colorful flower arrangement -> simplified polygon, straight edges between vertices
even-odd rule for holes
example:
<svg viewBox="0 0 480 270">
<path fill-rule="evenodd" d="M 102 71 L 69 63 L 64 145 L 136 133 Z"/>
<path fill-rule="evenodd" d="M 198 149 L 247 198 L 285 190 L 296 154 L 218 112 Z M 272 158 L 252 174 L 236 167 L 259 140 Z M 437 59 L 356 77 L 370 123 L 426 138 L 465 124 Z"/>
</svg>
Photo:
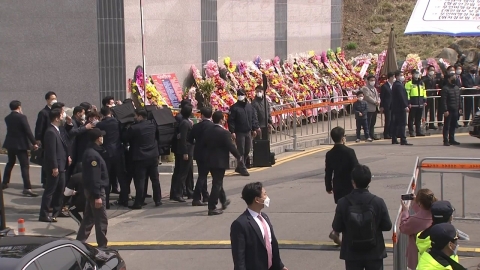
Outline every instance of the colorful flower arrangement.
<svg viewBox="0 0 480 270">
<path fill-rule="evenodd" d="M 401 69 L 404 73 L 405 79 L 405 81 L 408 81 L 412 79 L 412 75 L 411 72 L 414 68 L 415 69 L 419 71 L 419 73 L 422 68 L 422 62 L 418 54 L 408 54 L 405 61 L 402 66 Z"/>
<path fill-rule="evenodd" d="M 226 81 L 221 78 L 218 65 L 214 60 L 210 60 L 204 65 L 206 78 L 214 79 L 213 80 L 215 83 L 216 88 L 213 94 L 219 97 L 221 101 L 219 105 L 221 105 L 223 110 L 231 106 L 236 103 L 236 99 L 232 95 L 227 87 Z"/>
</svg>

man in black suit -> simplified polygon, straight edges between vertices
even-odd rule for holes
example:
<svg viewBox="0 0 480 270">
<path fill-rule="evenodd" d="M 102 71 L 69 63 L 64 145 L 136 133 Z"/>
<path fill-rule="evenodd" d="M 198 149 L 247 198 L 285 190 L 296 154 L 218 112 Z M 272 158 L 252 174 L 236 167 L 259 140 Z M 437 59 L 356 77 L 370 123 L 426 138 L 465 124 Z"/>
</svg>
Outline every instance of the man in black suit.
<svg viewBox="0 0 480 270">
<path fill-rule="evenodd" d="M 439 98 L 434 98 L 434 96 L 439 96 L 439 92 L 434 90 L 437 89 L 442 85 L 442 80 L 443 76 L 441 73 L 435 74 L 435 68 L 432 64 L 427 67 L 427 75 L 422 78 L 424 84 L 427 91 L 427 106 L 425 109 L 425 118 L 427 118 L 427 114 L 429 114 L 429 122 L 428 129 L 437 130 L 437 128 L 435 125 L 435 121 L 436 117 L 439 121 L 442 121 L 437 117 L 437 113 L 439 110 Z"/>
<path fill-rule="evenodd" d="M 351 180 L 351 173 L 354 167 L 358 162 L 355 152 L 352 148 L 345 146 L 345 130 L 340 127 L 336 127 L 331 130 L 331 137 L 335 144 L 332 149 L 327 152 L 325 160 L 325 183 L 327 194 L 333 194 L 335 203 L 345 196 L 351 193 L 353 186 Z M 341 241 L 339 237 L 339 232 L 332 231 L 329 236 L 336 244 L 341 245 Z"/>
<path fill-rule="evenodd" d="M 28 150 L 30 150 L 32 144 L 34 150 L 38 149 L 38 146 L 32 133 L 26 116 L 22 114 L 21 102 L 17 100 L 13 100 L 9 105 L 11 112 L 5 119 L 5 121 L 7 128 L 7 132 L 3 146 L 8 152 L 8 161 L 5 167 L 3 179 L 2 189 L 7 188 L 10 181 L 11 172 L 16 162 L 16 158 L 17 156 L 20 163 L 21 171 L 24 187 L 23 194 L 29 196 L 36 197 L 39 195 L 32 192 L 29 174 L 29 169 Z"/>
<path fill-rule="evenodd" d="M 150 120 L 147 120 L 148 115 L 145 110 L 137 110 L 136 115 L 136 122 L 132 124 L 127 133 L 127 139 L 129 143 L 132 154 L 132 159 L 134 167 L 134 181 L 136 192 L 135 200 L 133 205 L 130 208 L 135 210 L 140 209 L 145 205 L 146 189 L 145 191 L 146 182 L 149 176 L 152 183 L 153 195 L 155 206 L 161 206 L 161 189 L 159 181 L 158 162 L 159 154 L 157 140 L 158 131 L 155 123 Z"/>
<path fill-rule="evenodd" d="M 190 133 L 188 138 L 188 142 L 194 146 L 194 156 L 193 156 L 196 161 L 198 170 L 198 178 L 196 183 L 194 192 L 193 197 L 192 206 L 202 206 L 208 201 L 209 195 L 207 188 L 207 184 L 208 168 L 205 163 L 206 149 L 205 151 L 203 143 L 205 131 L 210 128 L 214 125 L 211 119 L 212 115 L 212 109 L 208 107 L 204 107 L 200 109 L 200 111 L 202 117 L 202 121 L 194 125 Z M 203 202 L 200 200 L 203 195 Z"/>
<path fill-rule="evenodd" d="M 391 109 L 392 99 L 392 90 L 393 84 L 395 80 L 395 72 L 388 72 L 387 77 L 387 82 L 381 86 L 380 95 L 380 110 L 384 115 L 385 119 L 383 136 L 384 134 L 384 139 L 392 139 L 391 121 L 392 113 Z"/>
<path fill-rule="evenodd" d="M 474 95 L 478 94 L 478 85 L 477 83 L 478 79 L 477 70 L 474 66 L 469 68 L 469 73 L 464 73 L 462 76 L 463 87 L 467 88 L 463 91 L 463 95 Z M 468 126 L 471 115 L 475 116 L 475 112 L 477 111 L 478 101 L 478 97 L 466 96 L 464 99 L 464 126 Z"/>
<path fill-rule="evenodd" d="M 53 109 L 50 113 L 50 119 L 51 123 L 45 132 L 44 141 L 44 154 L 45 156 L 44 165 L 47 175 L 47 179 L 45 189 L 42 198 L 39 221 L 46 222 L 56 222 L 56 218 L 60 212 L 62 204 L 63 194 L 65 186 L 65 173 L 71 161 L 70 157 L 68 155 L 68 142 L 61 136 L 59 128 L 63 119 L 63 115 L 61 109 Z M 52 217 L 49 216 L 48 211 L 50 204 L 52 204 L 53 211 Z"/>
<path fill-rule="evenodd" d="M 231 153 L 237 160 L 237 162 L 243 162 L 240 154 L 235 145 L 232 141 L 231 134 L 223 127 L 225 123 L 223 111 L 217 111 L 212 115 L 213 126 L 205 131 L 204 149 L 206 150 L 206 164 L 212 176 L 212 187 L 208 203 L 208 215 L 221 215 L 230 203 L 230 201 L 226 197 L 225 191 L 223 189 L 223 179 L 225 174 L 225 170 L 229 168 L 229 160 L 230 162 L 229 153 Z M 222 209 L 217 209 L 216 206 L 219 199 L 222 205 Z"/>
<path fill-rule="evenodd" d="M 398 144 L 397 137 L 400 137 L 400 145 L 413 145 L 406 141 L 405 128 L 407 122 L 407 118 L 406 113 L 410 111 L 408 99 L 406 91 L 404 84 L 405 78 L 403 72 L 398 69 L 395 73 L 396 80 L 393 85 L 392 90 L 392 99 L 393 101 L 391 105 L 392 113 L 392 144 Z"/>
<path fill-rule="evenodd" d="M 118 190 L 117 182 L 120 186 L 120 191 L 119 204 L 125 207 L 128 207 L 128 197 L 131 189 L 127 185 L 127 181 L 124 157 L 120 134 L 121 132 L 121 125 L 119 121 L 112 116 L 111 108 L 106 106 L 101 108 L 101 114 L 105 117 L 95 126 L 98 128 L 106 132 L 106 134 L 103 138 L 103 146 L 107 152 L 106 164 L 107 164 L 110 183 L 110 188 L 107 188 L 106 193 L 107 208 L 109 204 L 109 197 L 110 191 L 114 191 Z"/>
<path fill-rule="evenodd" d="M 274 233 L 273 227 L 269 217 L 261 211 L 265 207 L 269 207 L 270 200 L 261 182 L 247 184 L 242 191 L 242 198 L 246 203 L 248 207 L 246 211 L 237 218 L 231 225 L 230 234 L 232 254 L 235 270 L 257 270 L 261 269 L 276 270 L 288 270 L 284 265 L 280 257 L 278 242 Z"/>
<path fill-rule="evenodd" d="M 69 169 L 67 177 L 67 182 L 75 169 L 77 163 L 81 162 L 81 160 L 78 160 L 76 156 L 77 146 L 77 136 L 84 134 L 89 130 L 93 128 L 93 124 L 89 123 L 85 125 L 83 124 L 86 118 L 85 109 L 80 106 L 76 106 L 73 111 L 72 120 L 70 125 L 71 127 L 68 132 L 69 142 L 69 147 L 71 152 L 72 160 L 72 164 Z"/>
<path fill-rule="evenodd" d="M 47 127 L 49 127 L 50 121 L 49 114 L 51 110 L 51 106 L 57 102 L 57 97 L 55 92 L 50 91 L 45 94 L 45 100 L 47 104 L 38 114 L 34 133 L 36 144 L 43 148 L 44 137 Z M 42 165 L 41 174 L 41 182 L 44 186 L 46 182 L 46 176 L 47 174 Z"/>
<path fill-rule="evenodd" d="M 392 224 L 387 207 L 383 199 L 370 193 L 368 189 L 370 184 L 372 175 L 369 168 L 366 166 L 357 164 L 352 172 L 353 185 L 355 189 L 348 195 L 338 201 L 332 226 L 335 231 L 343 233 L 343 239 L 340 252 L 340 259 L 345 260 L 345 266 L 346 270 L 383 270 L 383 259 L 387 257 L 384 240 L 382 232 L 391 230 Z M 363 223 L 359 222 L 355 222 L 355 218 L 362 219 Z"/>
</svg>

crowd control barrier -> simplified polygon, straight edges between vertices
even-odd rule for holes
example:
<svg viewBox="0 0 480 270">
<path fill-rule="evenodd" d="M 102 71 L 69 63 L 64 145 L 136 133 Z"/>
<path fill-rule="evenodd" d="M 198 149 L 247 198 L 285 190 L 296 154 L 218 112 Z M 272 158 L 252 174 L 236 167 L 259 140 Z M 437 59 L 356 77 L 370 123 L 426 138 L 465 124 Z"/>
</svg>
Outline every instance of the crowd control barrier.
<svg viewBox="0 0 480 270">
<path fill-rule="evenodd" d="M 395 221 L 393 225 L 393 233 L 392 237 L 393 247 L 393 270 L 407 270 L 407 265 L 406 253 L 408 242 L 408 235 L 403 234 L 399 232 L 400 220 L 402 209 L 402 205 L 400 205 L 397 213 Z M 415 193 L 417 188 L 417 183 L 419 172 L 419 157 L 417 157 L 415 163 L 412 175 L 407 189 L 405 194 Z M 412 215 L 411 201 L 405 201 L 409 209 Z"/>
</svg>

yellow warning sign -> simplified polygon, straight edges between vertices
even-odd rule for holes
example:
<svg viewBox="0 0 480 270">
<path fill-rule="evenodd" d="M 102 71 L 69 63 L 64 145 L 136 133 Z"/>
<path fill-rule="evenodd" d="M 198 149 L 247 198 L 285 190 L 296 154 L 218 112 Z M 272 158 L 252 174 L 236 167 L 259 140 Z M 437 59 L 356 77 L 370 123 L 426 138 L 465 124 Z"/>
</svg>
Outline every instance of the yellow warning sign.
<svg viewBox="0 0 480 270">
<path fill-rule="evenodd" d="M 421 166 L 422 168 L 437 169 L 479 169 L 480 171 L 480 164 L 459 164 L 441 163 L 422 163 Z"/>
</svg>

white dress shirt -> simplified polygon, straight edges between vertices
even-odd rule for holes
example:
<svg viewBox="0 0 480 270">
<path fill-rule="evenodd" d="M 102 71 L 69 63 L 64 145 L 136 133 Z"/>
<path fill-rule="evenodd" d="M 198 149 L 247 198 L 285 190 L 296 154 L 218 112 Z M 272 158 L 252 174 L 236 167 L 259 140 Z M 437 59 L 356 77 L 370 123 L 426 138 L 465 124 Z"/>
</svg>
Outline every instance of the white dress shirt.
<svg viewBox="0 0 480 270">
<path fill-rule="evenodd" d="M 258 217 L 259 213 L 256 212 L 248 208 L 249 209 L 247 209 L 258 225 L 261 231 L 263 238 L 265 238 L 265 234 L 262 222 Z M 268 230 L 270 244 L 272 241 L 272 236 L 270 227 L 268 223 L 263 216 L 262 217 L 265 221 L 266 226 Z"/>
</svg>

